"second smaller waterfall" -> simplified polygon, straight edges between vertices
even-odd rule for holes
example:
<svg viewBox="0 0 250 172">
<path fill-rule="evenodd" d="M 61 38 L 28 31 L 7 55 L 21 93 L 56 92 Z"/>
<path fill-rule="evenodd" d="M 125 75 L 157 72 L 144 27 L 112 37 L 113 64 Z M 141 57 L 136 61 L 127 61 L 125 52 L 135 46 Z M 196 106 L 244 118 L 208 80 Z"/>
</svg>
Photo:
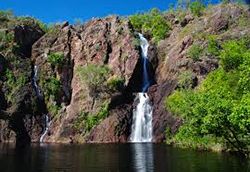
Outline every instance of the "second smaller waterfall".
<svg viewBox="0 0 250 172">
<path fill-rule="evenodd" d="M 41 99 L 42 97 L 41 91 L 39 87 L 38 86 L 37 82 L 38 78 L 38 67 L 35 65 L 33 70 L 34 72 L 32 80 L 32 83 L 35 91 L 38 98 Z"/>
<path fill-rule="evenodd" d="M 32 84 L 37 96 L 39 100 L 39 101 L 43 101 L 43 97 L 44 99 L 42 92 L 37 83 L 38 77 L 38 68 L 35 64 L 33 71 Z M 43 115 L 43 122 L 44 122 L 43 126 L 44 126 L 42 134 L 40 137 L 39 142 L 42 143 L 49 130 L 49 125 L 50 127 L 51 122 L 49 118 L 49 115 L 45 113 Z"/>
<path fill-rule="evenodd" d="M 48 114 L 43 115 L 45 116 L 45 118 L 44 123 L 45 121 L 44 125 L 45 127 L 43 133 L 40 138 L 39 142 L 42 143 L 44 139 L 44 138 L 47 134 L 49 130 L 49 127 L 51 122 L 49 118 Z"/>
</svg>

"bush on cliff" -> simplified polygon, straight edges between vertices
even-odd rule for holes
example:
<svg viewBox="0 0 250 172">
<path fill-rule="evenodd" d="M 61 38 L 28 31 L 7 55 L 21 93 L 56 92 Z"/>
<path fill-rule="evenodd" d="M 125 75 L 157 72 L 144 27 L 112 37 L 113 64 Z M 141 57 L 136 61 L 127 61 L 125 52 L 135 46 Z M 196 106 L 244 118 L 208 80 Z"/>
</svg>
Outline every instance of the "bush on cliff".
<svg viewBox="0 0 250 172">
<path fill-rule="evenodd" d="M 208 35 L 208 40 L 207 51 L 210 55 L 214 56 L 218 56 L 220 52 L 219 53 L 220 47 L 218 41 L 216 40 L 216 36 L 212 35 L 210 35 L 209 37 Z"/>
<path fill-rule="evenodd" d="M 91 64 L 86 65 L 88 66 L 78 67 L 77 70 L 77 74 L 80 78 L 82 82 L 86 84 L 90 90 L 91 94 L 97 95 L 98 93 L 102 88 L 102 87 L 107 80 L 109 72 L 110 72 L 108 67 L 106 66 Z"/>
<path fill-rule="evenodd" d="M 203 52 L 203 50 L 201 46 L 197 44 L 193 44 L 195 45 L 192 45 L 189 49 L 187 53 L 189 57 L 193 59 L 194 61 L 198 61 L 200 58 Z"/>
<path fill-rule="evenodd" d="M 50 53 L 48 56 L 48 61 L 51 65 L 56 66 L 61 66 L 63 64 L 64 60 L 64 54 L 61 52 L 56 52 L 54 53 Z"/>
<path fill-rule="evenodd" d="M 103 102 L 102 106 L 100 108 L 99 112 L 98 112 L 95 114 L 91 114 L 87 112 L 82 111 L 77 117 L 73 124 L 74 129 L 75 129 L 79 132 L 84 133 L 89 132 L 93 127 L 97 125 L 104 119 L 108 116 L 109 110 L 109 103 L 107 102 Z"/>
<path fill-rule="evenodd" d="M 200 86 L 194 90 L 189 89 L 176 91 L 166 99 L 166 107 L 170 109 L 174 114 L 179 115 L 183 118 L 184 124 L 173 138 L 168 141 L 188 147 L 192 141 L 192 147 L 200 147 L 210 149 L 218 143 L 225 146 L 230 149 L 245 153 L 249 152 L 250 134 L 250 50 L 247 43 L 241 40 L 237 41 L 235 40 L 224 43 L 223 48 L 220 53 L 222 67 L 210 73 Z"/>
<path fill-rule="evenodd" d="M 189 8 L 192 14 L 197 16 L 201 16 L 203 11 L 205 10 L 205 6 L 201 1 L 197 0 L 195 1 L 190 3 Z"/>
<path fill-rule="evenodd" d="M 123 89 L 125 81 L 124 78 L 118 77 L 119 76 L 114 76 L 110 78 L 109 78 L 107 82 L 107 86 L 109 90 L 113 92 L 114 91 L 119 91 Z"/>
<path fill-rule="evenodd" d="M 170 29 L 170 25 L 167 20 L 163 17 L 162 13 L 157 9 L 152 9 L 150 12 L 141 14 L 136 14 L 129 17 L 129 19 L 131 23 L 136 30 L 140 32 L 147 32 L 151 34 L 153 38 L 154 41 L 157 42 L 163 39 L 167 36 L 167 34 Z"/>
</svg>

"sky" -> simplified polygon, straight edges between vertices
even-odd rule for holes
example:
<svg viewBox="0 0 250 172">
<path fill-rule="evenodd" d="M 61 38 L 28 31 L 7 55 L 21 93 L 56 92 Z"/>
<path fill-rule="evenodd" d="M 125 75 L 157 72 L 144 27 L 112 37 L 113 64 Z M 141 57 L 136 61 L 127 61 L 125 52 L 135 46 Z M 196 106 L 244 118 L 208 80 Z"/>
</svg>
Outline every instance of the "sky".
<svg viewBox="0 0 250 172">
<path fill-rule="evenodd" d="M 152 8 L 156 7 L 162 10 L 166 10 L 169 6 L 169 4 L 173 3 L 175 4 L 177 0 L 0 0 L 0 10 L 13 10 L 14 14 L 19 16 L 26 15 L 35 17 L 46 23 L 60 22 L 65 21 L 69 21 L 72 23 L 77 19 L 82 19 L 80 20 L 85 21 L 94 17 L 101 17 L 106 16 L 112 14 L 116 14 L 125 16 L 139 12 L 147 11 Z"/>
</svg>

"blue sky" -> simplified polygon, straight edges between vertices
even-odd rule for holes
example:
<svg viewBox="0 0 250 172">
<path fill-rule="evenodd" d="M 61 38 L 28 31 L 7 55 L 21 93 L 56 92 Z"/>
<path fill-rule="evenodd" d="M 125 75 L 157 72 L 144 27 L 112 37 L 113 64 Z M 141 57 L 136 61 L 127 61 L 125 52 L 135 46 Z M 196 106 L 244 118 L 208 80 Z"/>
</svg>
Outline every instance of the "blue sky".
<svg viewBox="0 0 250 172">
<path fill-rule="evenodd" d="M 166 10 L 170 3 L 176 3 L 176 0 L 0 0 L 0 9 L 3 10 L 9 9 L 13 10 L 14 14 L 19 15 L 27 15 L 35 17 L 47 23 L 62 21 L 66 20 L 72 22 L 76 19 L 81 19 L 85 21 L 94 17 L 102 17 L 111 14 L 126 15 L 133 14 L 137 12 L 146 11 L 154 7 L 156 7 L 162 10 Z"/>
</svg>

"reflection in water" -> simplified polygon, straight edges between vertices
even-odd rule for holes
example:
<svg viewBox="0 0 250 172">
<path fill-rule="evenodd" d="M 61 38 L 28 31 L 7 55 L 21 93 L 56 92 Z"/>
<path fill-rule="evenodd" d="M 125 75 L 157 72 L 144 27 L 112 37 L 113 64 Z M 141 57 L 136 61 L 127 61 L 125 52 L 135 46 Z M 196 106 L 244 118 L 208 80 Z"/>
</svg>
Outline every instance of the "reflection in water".
<svg viewBox="0 0 250 172">
<path fill-rule="evenodd" d="M 94 144 L 72 145 L 51 145 L 47 144 L 37 145 L 33 145 L 29 148 L 24 150 L 18 151 L 12 146 L 0 144 L 0 172 L 154 172 L 152 171 L 161 172 L 230 172 L 250 172 L 250 162 L 228 154 L 223 154 L 208 152 L 201 152 L 169 147 L 163 144 L 137 143 L 135 144 Z"/>
<path fill-rule="evenodd" d="M 154 171 L 153 151 L 152 143 L 143 143 L 145 144 L 140 143 L 136 143 L 132 145 L 133 147 L 133 151 L 134 157 L 133 155 L 134 167 L 136 172 L 149 172 Z"/>
</svg>

